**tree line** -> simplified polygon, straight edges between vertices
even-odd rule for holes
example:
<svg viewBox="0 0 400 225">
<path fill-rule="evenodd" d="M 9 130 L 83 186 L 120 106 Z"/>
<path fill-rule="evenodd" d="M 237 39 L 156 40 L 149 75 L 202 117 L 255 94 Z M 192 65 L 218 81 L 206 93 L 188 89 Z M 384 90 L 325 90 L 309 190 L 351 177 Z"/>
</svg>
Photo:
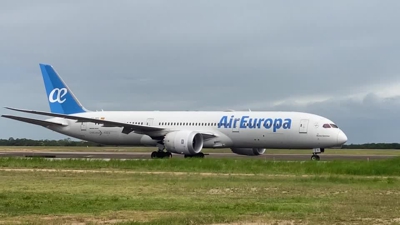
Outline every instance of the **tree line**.
<svg viewBox="0 0 400 225">
<path fill-rule="evenodd" d="M 102 146 L 96 143 L 84 141 L 74 141 L 69 138 L 57 140 L 37 140 L 22 138 L 14 138 L 10 137 L 9 139 L 0 139 L 0 146 Z M 353 144 L 345 145 L 341 148 L 348 149 L 400 149 L 400 143 L 365 143 L 363 144 Z"/>
<path fill-rule="evenodd" d="M 9 139 L 0 139 L 0 146 L 99 146 L 98 144 L 90 142 L 84 141 L 73 141 L 69 138 L 57 140 L 37 140 L 22 138 L 15 138 L 10 137 Z"/>
<path fill-rule="evenodd" d="M 400 149 L 400 143 L 365 143 L 363 144 L 354 144 L 344 145 L 343 148 L 346 149 Z"/>
</svg>

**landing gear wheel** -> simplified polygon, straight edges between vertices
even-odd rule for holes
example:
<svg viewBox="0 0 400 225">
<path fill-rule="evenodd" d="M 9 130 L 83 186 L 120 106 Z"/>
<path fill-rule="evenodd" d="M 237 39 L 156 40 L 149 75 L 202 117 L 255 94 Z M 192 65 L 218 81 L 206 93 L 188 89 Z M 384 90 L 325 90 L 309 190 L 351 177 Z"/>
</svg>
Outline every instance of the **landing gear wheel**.
<svg viewBox="0 0 400 225">
<path fill-rule="evenodd" d="M 315 154 L 311 156 L 311 160 L 315 161 L 319 161 L 320 159 L 321 158 L 317 155 Z"/>
<path fill-rule="evenodd" d="M 321 158 L 317 155 L 320 154 L 324 152 L 324 148 L 313 148 L 313 153 L 311 157 L 311 160 L 315 161 L 319 161 L 320 159 Z"/>
<path fill-rule="evenodd" d="M 151 158 L 172 158 L 172 154 L 170 152 L 158 151 L 153 151 L 151 154 Z"/>
</svg>

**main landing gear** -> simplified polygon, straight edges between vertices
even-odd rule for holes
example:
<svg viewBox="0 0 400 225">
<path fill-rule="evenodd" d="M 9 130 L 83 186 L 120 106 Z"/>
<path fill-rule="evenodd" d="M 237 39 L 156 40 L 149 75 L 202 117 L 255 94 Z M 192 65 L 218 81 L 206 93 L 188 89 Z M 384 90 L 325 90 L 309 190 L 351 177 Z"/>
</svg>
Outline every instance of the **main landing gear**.
<svg viewBox="0 0 400 225">
<path fill-rule="evenodd" d="M 160 151 L 153 151 L 151 154 L 151 158 L 172 158 L 172 154 L 169 152 L 164 151 L 160 150 L 162 151 L 158 150 Z"/>
<path fill-rule="evenodd" d="M 158 145 L 158 151 L 153 151 L 151 154 L 151 158 L 172 158 L 172 153 L 168 152 L 169 151 L 164 151 L 164 145 L 160 145 L 162 144 Z"/>
<path fill-rule="evenodd" d="M 315 161 L 319 161 L 320 159 L 319 155 L 317 154 L 320 154 L 324 152 L 324 148 L 314 148 L 313 151 L 313 153 L 311 157 L 311 160 Z"/>
<path fill-rule="evenodd" d="M 151 158 L 172 158 L 172 153 L 167 151 L 164 151 L 165 147 L 163 146 L 165 145 L 159 144 L 156 146 L 158 147 L 158 151 L 153 151 L 151 154 Z M 184 158 L 203 158 L 206 157 L 204 156 L 209 154 L 206 154 L 205 154 L 201 152 L 193 155 L 184 155 Z"/>
</svg>

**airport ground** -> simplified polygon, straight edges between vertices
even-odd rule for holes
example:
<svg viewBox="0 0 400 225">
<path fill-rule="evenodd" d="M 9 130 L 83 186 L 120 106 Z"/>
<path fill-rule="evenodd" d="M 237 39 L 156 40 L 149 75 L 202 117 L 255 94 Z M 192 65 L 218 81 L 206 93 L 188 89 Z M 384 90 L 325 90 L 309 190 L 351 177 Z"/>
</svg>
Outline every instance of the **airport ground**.
<svg viewBox="0 0 400 225">
<path fill-rule="evenodd" d="M 120 146 L 112 147 L 85 147 L 53 146 L 0 146 L 0 152 L 13 151 L 22 152 L 20 151 L 35 152 L 117 152 L 146 152 L 150 153 L 156 149 L 153 147 L 118 147 Z M 400 156 L 400 149 L 326 149 L 326 154 L 345 155 L 389 155 Z M 309 149 L 267 149 L 266 154 L 310 154 L 311 150 Z M 203 149 L 203 152 L 208 153 L 231 153 L 231 150 L 228 148 L 222 148 L 220 149 Z"/>
<path fill-rule="evenodd" d="M 89 223 L 98 224 L 228 224 L 232 223 L 251 224 L 257 223 L 274 224 L 395 224 L 400 222 L 399 212 L 400 208 L 400 160 L 395 159 L 371 161 L 303 162 L 278 162 L 249 159 L 240 160 L 228 159 L 189 159 L 109 161 L 95 160 L 67 160 L 57 161 L 40 158 L 0 158 L 0 206 L 1 222 L 7 224 L 28 222 L 32 224 L 85 224 Z"/>
<path fill-rule="evenodd" d="M 383 150 L 392 158 L 377 160 L 342 160 L 322 162 L 310 161 L 273 161 L 255 157 L 234 158 L 178 159 L 180 158 L 147 160 L 85 160 L 79 159 L 53 160 L 38 158 L 0 157 L 0 224 L 152 224 L 400 224 L 400 158 L 397 150 Z M 16 148 L 3 147 L 1 151 L 50 151 L 66 152 L 67 147 L 58 148 L 48 147 L 44 149 Z M 380 155 L 382 150 L 347 150 L 355 154 Z M 293 150 L 278 150 L 278 154 L 291 154 Z M 106 151 L 121 151 L 121 148 L 111 148 Z M 139 149 L 130 149 L 124 148 L 125 151 L 138 151 Z M 104 148 L 93 148 L 92 152 L 99 151 Z M 139 151 L 147 152 L 152 149 L 143 149 Z M 309 155 L 310 150 L 303 153 Z"/>
<path fill-rule="evenodd" d="M 61 158 L 91 158 L 114 159 L 150 159 L 150 153 L 155 150 L 155 148 L 149 147 L 63 147 L 65 146 L 57 147 L 52 146 L 42 147 L 23 146 L 13 147 L 2 146 L 0 149 L 0 157 L 12 157 L 16 156 L 25 157 L 38 157 Z M 380 149 L 326 149 L 325 153 L 321 154 L 321 161 L 344 160 L 375 160 L 392 158 L 400 155 L 400 150 Z M 256 159 L 261 158 L 267 160 L 290 161 L 305 161 L 309 160 L 312 153 L 311 149 L 267 149 L 264 155 L 255 157 L 251 157 Z M 243 156 L 232 153 L 230 149 L 204 149 L 203 152 L 207 154 L 206 158 L 227 158 L 246 159 L 250 156 Z M 178 158 L 183 159 L 184 157 L 178 154 L 174 154 L 172 158 Z"/>
</svg>

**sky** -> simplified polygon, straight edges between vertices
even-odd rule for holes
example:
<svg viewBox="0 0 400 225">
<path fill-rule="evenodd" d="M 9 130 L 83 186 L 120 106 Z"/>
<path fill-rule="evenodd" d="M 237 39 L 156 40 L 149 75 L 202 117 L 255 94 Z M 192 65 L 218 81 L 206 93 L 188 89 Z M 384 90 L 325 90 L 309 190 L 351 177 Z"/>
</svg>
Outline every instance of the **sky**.
<svg viewBox="0 0 400 225">
<path fill-rule="evenodd" d="M 2 106 L 8 106 L 35 110 L 50 111 L 38 63 L 47 63 L 52 65 L 85 107 L 91 110 L 242 110 L 262 111 L 273 110 L 301 111 L 318 114 L 334 121 L 349 137 L 348 143 L 399 142 L 400 82 L 400 32 L 398 28 L 400 1 L 353 0 L 321 1 L 210 0 L 196 1 L 123 0 L 115 1 L 92 0 L 72 1 L 10 1 L 2 1 L 0 11 L 0 114 L 21 115 L 42 118 L 6 110 Z M 0 117 L 0 138 L 62 139 L 67 137 L 44 128 Z"/>
</svg>

